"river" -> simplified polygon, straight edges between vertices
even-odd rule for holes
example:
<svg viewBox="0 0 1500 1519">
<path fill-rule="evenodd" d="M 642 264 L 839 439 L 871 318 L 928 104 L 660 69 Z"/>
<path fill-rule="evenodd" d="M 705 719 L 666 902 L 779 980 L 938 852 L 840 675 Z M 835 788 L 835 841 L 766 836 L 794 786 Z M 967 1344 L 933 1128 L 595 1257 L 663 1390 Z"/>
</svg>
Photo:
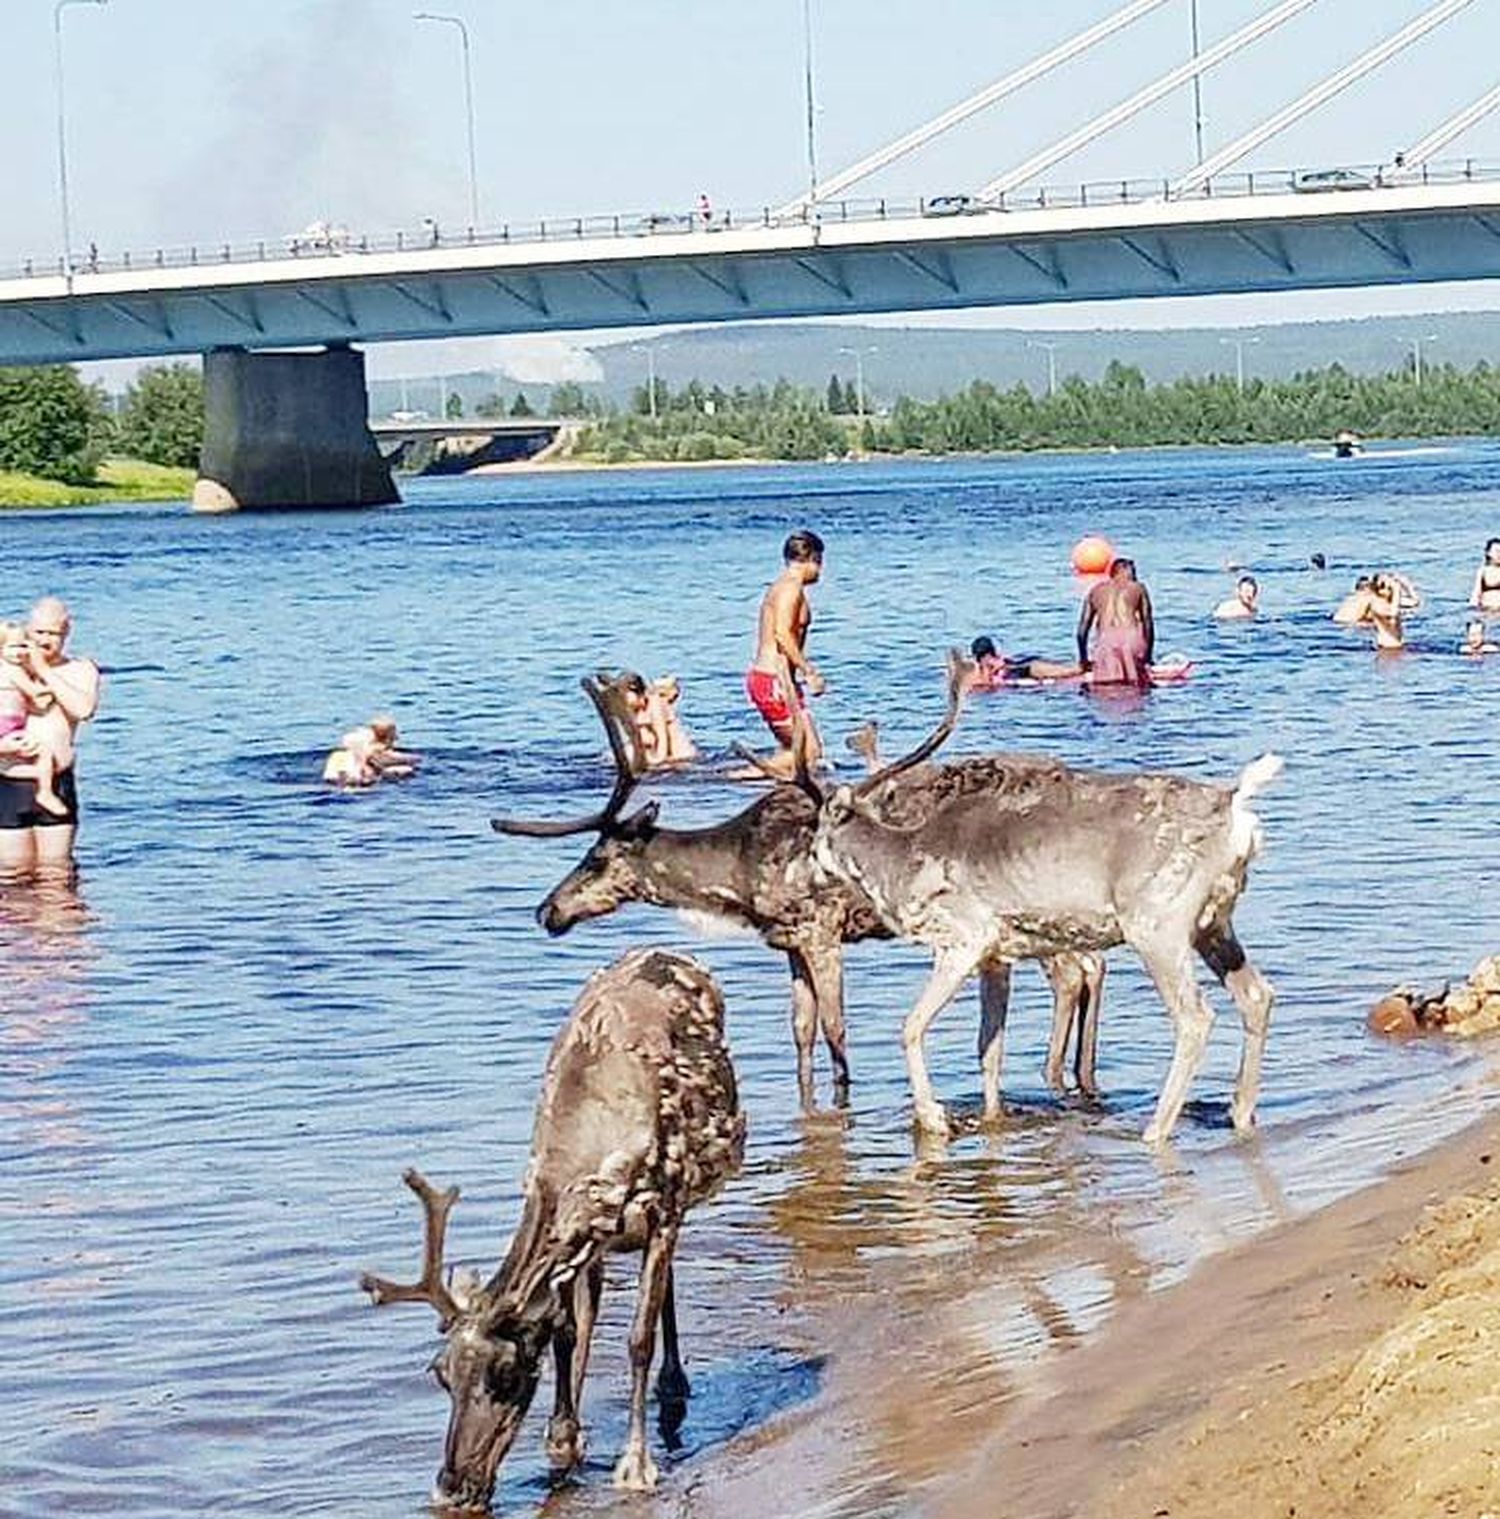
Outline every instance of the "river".
<svg viewBox="0 0 1500 1519">
<path fill-rule="evenodd" d="M 55 590 L 74 606 L 76 646 L 108 667 L 104 707 L 83 742 L 81 876 L 77 895 L 11 890 L 0 902 L 0 1350 L 13 1426 L 0 1457 L 0 1514 L 417 1516 L 439 1459 L 447 1400 L 422 1375 L 436 1336 L 424 1310 L 371 1310 L 355 1276 L 415 1270 L 420 1216 L 398 1179 L 409 1163 L 464 1191 L 450 1230 L 450 1258 L 492 1267 L 515 1219 L 537 1081 L 551 1036 L 590 969 L 643 941 L 693 948 L 722 979 L 751 1135 L 745 1172 L 684 1231 L 677 1290 L 694 1400 L 653 1513 L 712 1477 L 723 1450 L 830 1414 L 830 1370 L 881 1350 L 911 1389 L 900 1419 L 847 1421 L 834 1457 L 801 1475 L 786 1511 L 910 1514 L 931 1480 L 930 1429 L 976 1429 L 1046 1359 L 1096 1328 L 1125 1297 L 1172 1282 L 1214 1249 L 1354 1189 L 1471 1118 L 1488 1097 L 1477 1058 L 1435 1043 L 1395 1049 L 1365 1035 L 1363 1013 L 1393 982 L 1462 973 L 1500 944 L 1494 723 L 1500 664 L 1456 657 L 1465 594 L 1484 539 L 1500 531 L 1500 447 L 1464 442 L 1392 449 L 1343 464 L 1293 449 L 468 478 L 409 482 L 404 506 L 381 512 L 190 517 L 177 507 L 3 514 L 0 608 Z M 1040 1078 L 1048 999 L 1034 968 L 1019 971 L 1007 1056 L 1005 1129 L 915 1156 L 897 1030 L 925 972 L 921 952 L 877 943 L 850 954 L 852 1108 L 803 1119 L 796 1104 L 784 962 L 749 939 L 701 940 L 669 913 L 633 908 L 549 943 L 531 912 L 585 843 L 497 839 L 491 814 L 587 812 L 611 777 L 579 675 L 606 663 L 680 675 L 686 723 L 710 752 L 764 739 L 740 690 L 757 600 L 794 525 L 814 526 L 830 546 L 812 640 L 831 687 L 818 716 L 832 736 L 877 715 L 892 748 L 923 733 L 941 708 L 940 653 L 987 630 L 1008 650 L 1067 657 L 1077 605 L 1067 545 L 1094 531 L 1133 554 L 1157 604 L 1160 647 L 1198 660 L 1192 679 L 1128 705 L 1055 690 L 976 700 L 951 748 L 1026 747 L 1105 767 L 1161 767 L 1221 780 L 1266 748 L 1287 756 L 1287 774 L 1258 804 L 1269 842 L 1236 918 L 1243 941 L 1278 989 L 1256 1139 L 1235 1140 L 1225 1110 L 1240 1038 L 1227 998 L 1171 1156 L 1154 1158 L 1137 1142 L 1171 1052 L 1168 1020 L 1136 965 L 1117 953 L 1103 1009 L 1099 1106 L 1054 1100 Z M 623 1441 L 629 1290 L 611 1291 L 589 1388 L 590 1466 L 549 1511 L 612 1512 L 608 1470 Z M 317 783 L 322 753 L 344 728 L 385 707 L 428 760 L 417 780 L 356 796 L 330 795 Z M 1403 567 L 1427 593 L 1410 654 L 1383 661 L 1326 616 L 1361 567 Z M 937 1090 L 962 1110 L 977 1103 L 973 993 L 939 1020 L 929 1045 Z M 722 818 L 750 798 L 709 771 L 650 787 L 672 823 Z M 524 1512 L 546 1497 L 538 1407 L 501 1474 L 500 1503 Z M 1255 626 L 1214 626 L 1207 612 L 1232 586 L 1226 560 L 1255 569 L 1267 616 Z M 955 1354 L 944 1309 L 982 1287 L 992 1327 Z"/>
</svg>

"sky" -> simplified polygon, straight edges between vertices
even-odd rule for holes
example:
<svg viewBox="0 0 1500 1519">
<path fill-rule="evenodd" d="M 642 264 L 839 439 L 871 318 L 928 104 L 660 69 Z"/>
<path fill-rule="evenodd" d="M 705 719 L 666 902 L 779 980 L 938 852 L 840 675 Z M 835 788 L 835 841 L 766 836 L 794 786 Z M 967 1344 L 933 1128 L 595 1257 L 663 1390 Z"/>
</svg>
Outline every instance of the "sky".
<svg viewBox="0 0 1500 1519">
<path fill-rule="evenodd" d="M 111 0 L 64 11 L 69 176 L 76 245 L 105 250 L 279 238 L 319 218 L 369 232 L 467 221 L 468 184 L 460 42 L 456 27 L 414 21 L 411 0 Z M 467 19 L 472 48 L 482 221 L 688 208 L 702 191 L 720 208 L 776 205 L 806 183 L 801 0 L 436 0 L 435 8 Z M 813 0 L 818 156 L 825 177 L 1114 11 L 1117 0 Z M 906 197 L 971 189 L 1132 92 L 1189 55 L 1190 0 L 1169 0 L 1153 15 L 850 193 Z M 1411 50 L 1257 152 L 1243 168 L 1378 163 L 1493 86 L 1500 47 L 1500 0 L 1478 0 Z M 0 0 L 0 137 L 7 145 L 0 267 L 59 250 L 52 0 Z M 1422 11 L 1432 0 L 1323 0 L 1205 78 L 1206 147 L 1211 152 Z M 1384 292 L 1119 303 L 942 318 L 948 325 L 1123 326 L 1245 322 L 1494 304 L 1492 285 Z M 1174 174 L 1193 162 L 1192 105 L 1187 87 L 1048 173 L 1046 183 Z M 1270 0 L 1197 0 L 1205 47 L 1269 8 Z M 564 362 L 568 344 L 477 341 L 472 365 Z M 385 375 L 461 361 L 455 345 L 393 345 L 370 364 Z M 1500 161 L 1500 112 L 1453 144 L 1447 154 Z"/>
</svg>

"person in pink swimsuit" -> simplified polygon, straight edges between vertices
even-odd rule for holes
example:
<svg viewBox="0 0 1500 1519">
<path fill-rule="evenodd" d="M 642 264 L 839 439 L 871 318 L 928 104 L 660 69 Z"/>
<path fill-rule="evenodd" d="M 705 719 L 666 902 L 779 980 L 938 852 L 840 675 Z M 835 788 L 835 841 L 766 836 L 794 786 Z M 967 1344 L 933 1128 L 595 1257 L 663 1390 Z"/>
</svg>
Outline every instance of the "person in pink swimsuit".
<svg viewBox="0 0 1500 1519">
<path fill-rule="evenodd" d="M 1088 592 L 1076 631 L 1080 664 L 1092 674 L 1092 686 L 1149 686 L 1155 634 L 1152 608 L 1148 590 L 1136 579 L 1134 562 L 1125 558 L 1117 558 L 1111 565 L 1107 578 Z M 1089 646 L 1090 634 L 1094 634 L 1092 654 Z"/>
</svg>

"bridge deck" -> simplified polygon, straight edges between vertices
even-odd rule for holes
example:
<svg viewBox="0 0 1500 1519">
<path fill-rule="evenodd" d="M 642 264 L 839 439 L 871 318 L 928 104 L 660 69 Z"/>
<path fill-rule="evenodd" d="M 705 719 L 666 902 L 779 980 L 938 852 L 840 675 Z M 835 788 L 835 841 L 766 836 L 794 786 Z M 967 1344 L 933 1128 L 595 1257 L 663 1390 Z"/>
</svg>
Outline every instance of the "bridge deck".
<svg viewBox="0 0 1500 1519">
<path fill-rule="evenodd" d="M 1493 278 L 1500 273 L 1500 179 L 1462 176 L 1452 181 L 1387 183 L 1359 190 L 1297 193 L 1281 182 L 1268 194 L 1240 176 L 1256 192 L 1180 199 L 1130 199 L 1134 186 L 1122 184 L 1113 203 L 1038 204 L 949 216 L 893 212 L 809 223 L 714 226 L 655 236 L 582 235 L 560 240 L 391 249 L 26 277 L 0 282 L 0 364 L 198 353 L 217 347 L 273 347 L 1075 301 Z"/>
</svg>

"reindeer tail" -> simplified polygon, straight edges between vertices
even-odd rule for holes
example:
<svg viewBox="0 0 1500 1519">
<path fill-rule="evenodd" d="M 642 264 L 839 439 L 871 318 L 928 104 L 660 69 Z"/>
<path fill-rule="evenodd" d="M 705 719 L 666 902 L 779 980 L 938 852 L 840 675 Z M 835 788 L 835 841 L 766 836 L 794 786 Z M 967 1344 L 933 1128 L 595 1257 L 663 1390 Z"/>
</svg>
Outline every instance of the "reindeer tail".
<svg viewBox="0 0 1500 1519">
<path fill-rule="evenodd" d="M 1251 800 L 1273 782 L 1284 769 L 1284 760 L 1278 755 L 1268 752 L 1248 764 L 1241 773 L 1231 799 L 1231 837 L 1236 853 L 1247 859 L 1260 852 L 1262 832 L 1259 820 L 1250 807 Z"/>
</svg>

